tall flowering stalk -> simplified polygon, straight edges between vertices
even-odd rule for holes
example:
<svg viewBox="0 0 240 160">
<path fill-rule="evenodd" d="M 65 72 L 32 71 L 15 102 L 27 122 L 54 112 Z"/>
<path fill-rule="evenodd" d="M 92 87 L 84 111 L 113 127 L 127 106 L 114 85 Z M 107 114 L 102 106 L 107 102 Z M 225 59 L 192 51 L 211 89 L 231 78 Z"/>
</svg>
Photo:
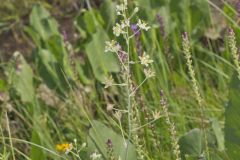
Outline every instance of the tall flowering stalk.
<svg viewBox="0 0 240 160">
<path fill-rule="evenodd" d="M 230 50 L 231 53 L 233 58 L 234 64 L 236 68 L 238 75 L 239 81 L 240 79 L 240 64 L 239 59 L 240 57 L 238 53 L 238 48 L 236 47 L 236 43 L 235 34 L 232 28 L 229 28 L 228 31 L 228 43 Z"/>
<path fill-rule="evenodd" d="M 164 96 L 164 94 L 162 90 L 160 93 L 161 98 L 160 103 L 163 109 L 163 113 L 165 117 L 166 122 L 169 127 L 170 134 L 172 147 L 173 147 L 173 152 L 175 156 L 175 159 L 177 160 L 181 160 L 180 153 L 180 148 L 178 142 L 178 140 L 176 134 L 176 128 L 174 123 L 170 120 L 170 116 L 169 114 L 167 100 Z"/>
<path fill-rule="evenodd" d="M 110 139 L 108 139 L 106 143 L 107 145 L 107 151 L 108 159 L 111 160 L 116 160 L 116 158 L 114 156 L 113 147 L 112 140 Z"/>
<path fill-rule="evenodd" d="M 189 74 L 191 81 L 191 82 L 195 96 L 196 99 L 199 107 L 200 112 L 201 126 L 201 130 L 203 131 L 205 143 L 206 151 L 209 160 L 209 154 L 208 147 L 207 136 L 204 123 L 205 116 L 204 113 L 205 108 L 203 103 L 203 99 L 200 93 L 200 90 L 198 85 L 197 82 L 194 69 L 193 70 L 192 58 L 190 50 L 190 45 L 188 35 L 185 31 L 182 35 L 182 37 L 183 43 L 182 41 L 184 55 L 185 55 L 186 62 L 188 69 Z"/>
<path fill-rule="evenodd" d="M 154 111 L 151 115 L 149 112 L 149 111 L 145 105 L 143 101 L 142 97 L 139 96 L 139 100 L 141 104 L 140 107 L 141 105 L 141 112 L 143 113 L 144 119 L 146 124 L 148 124 L 149 133 L 151 141 L 150 143 L 153 144 L 154 150 L 152 150 L 152 153 L 156 152 L 160 153 L 158 156 L 157 154 L 151 155 L 155 158 L 157 158 L 161 156 L 161 150 L 162 147 L 160 143 L 160 137 L 158 133 L 156 131 L 156 124 L 154 123 L 150 123 L 157 120 L 160 118 L 160 113 L 159 111 L 155 112 Z"/>
<path fill-rule="evenodd" d="M 172 65 L 171 61 L 173 57 L 170 53 L 170 50 L 168 42 L 168 37 L 166 33 L 165 28 L 164 18 L 158 13 L 156 16 L 156 19 L 159 25 L 160 34 L 162 41 L 163 47 L 163 51 L 166 56 L 167 59 L 166 59 L 168 62 L 170 68 L 172 69 Z"/>
<path fill-rule="evenodd" d="M 113 40 L 106 42 L 106 46 L 105 51 L 108 52 L 112 52 L 116 54 L 122 67 L 121 75 L 123 80 L 123 83 L 119 84 L 115 84 L 113 79 L 111 79 L 110 82 L 107 78 L 106 83 L 107 87 L 109 87 L 113 85 L 124 87 L 126 90 L 127 97 L 126 98 L 127 104 L 126 111 L 127 109 L 128 121 L 128 139 L 126 145 L 126 150 L 125 159 L 127 158 L 130 141 L 132 137 L 132 123 L 133 125 L 132 116 L 132 110 L 133 112 L 132 106 L 132 102 L 134 98 L 134 96 L 137 90 L 143 85 L 146 80 L 154 76 L 155 74 L 149 67 L 152 62 L 153 62 L 148 55 L 147 55 L 145 51 L 143 55 L 139 55 L 139 61 L 135 62 L 133 62 L 130 58 L 132 53 L 130 53 L 130 40 L 143 30 L 147 31 L 151 28 L 142 20 L 138 19 L 138 21 L 134 23 L 132 23 L 132 19 L 138 11 L 138 10 L 137 6 L 131 14 L 129 14 L 130 12 L 128 9 L 128 4 L 127 0 L 124 0 L 122 4 L 116 6 L 116 10 L 117 14 L 121 19 L 121 21 L 115 24 L 113 28 L 113 32 L 116 37 L 123 37 L 125 41 L 125 44 L 121 46 L 116 40 Z M 135 88 L 134 86 L 131 73 L 131 65 L 138 64 L 136 63 L 141 63 L 144 68 L 145 79 L 137 86 Z M 138 30 L 132 33 L 131 30 L 131 26 L 134 24 L 138 25 L 137 26 Z M 126 46 L 127 47 L 122 47 L 122 46 Z"/>
<path fill-rule="evenodd" d="M 163 17 L 159 14 L 157 14 L 156 17 L 157 21 L 159 24 L 160 32 L 163 39 L 167 38 L 166 37 L 165 28 Z"/>
</svg>

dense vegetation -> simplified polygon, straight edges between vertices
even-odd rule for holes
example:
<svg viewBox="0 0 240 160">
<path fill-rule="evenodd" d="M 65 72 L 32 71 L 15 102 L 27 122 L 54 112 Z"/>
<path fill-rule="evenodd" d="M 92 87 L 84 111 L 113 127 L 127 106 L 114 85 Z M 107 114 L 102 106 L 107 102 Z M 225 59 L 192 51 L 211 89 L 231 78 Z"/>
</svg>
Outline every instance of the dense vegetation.
<svg viewBox="0 0 240 160">
<path fill-rule="evenodd" d="M 238 45 L 240 30 L 239 26 L 240 14 L 240 1 L 180 0 L 57 0 L 46 1 L 24 0 L 20 2 L 4 0 L 0 6 L 0 124 L 0 159 L 6 159 L 18 160 L 24 159 L 41 160 L 49 159 L 110 160 L 181 160 L 238 160 L 240 156 L 240 67 Z"/>
</svg>

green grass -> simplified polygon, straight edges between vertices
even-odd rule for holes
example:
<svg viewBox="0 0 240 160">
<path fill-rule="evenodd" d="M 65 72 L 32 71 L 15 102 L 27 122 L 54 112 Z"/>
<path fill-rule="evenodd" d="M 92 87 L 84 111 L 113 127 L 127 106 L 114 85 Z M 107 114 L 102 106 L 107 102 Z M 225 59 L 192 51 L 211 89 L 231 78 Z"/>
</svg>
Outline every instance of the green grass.
<svg viewBox="0 0 240 160">
<path fill-rule="evenodd" d="M 37 3 L 30 0 L 23 4 L 26 9 L 17 9 L 15 4 L 8 1 L 4 2 L 10 14 L 0 7 L 0 13 L 4 13 L 0 22 L 0 33 L 10 31 L 12 22 L 21 22 L 23 16 L 28 18 L 28 23 L 21 25 L 20 29 L 33 45 L 31 57 L 24 56 L 30 53 L 23 53 L 15 52 L 9 61 L 1 61 L 0 66 L 1 71 L 0 78 L 0 116 L 0 158 L 5 159 L 31 159 L 35 160 L 52 159 L 79 159 L 71 153 L 67 155 L 56 150 L 56 145 L 62 143 L 71 143 L 76 147 L 73 139 L 77 139 L 78 149 L 86 141 L 87 147 L 83 148 L 79 154 L 82 159 L 90 159 L 89 156 L 97 149 L 107 159 L 106 139 L 113 138 L 113 149 L 114 153 L 124 152 L 122 134 L 128 140 L 128 115 L 124 113 L 120 124 L 114 116 L 114 110 L 106 109 L 111 105 L 120 110 L 127 110 L 126 89 L 116 86 L 105 89 L 102 82 L 111 74 L 115 81 L 121 83 L 123 79 L 119 71 L 120 67 L 116 58 L 112 54 L 104 53 L 105 41 L 115 38 L 112 32 L 112 27 L 119 19 L 115 12 L 115 5 L 120 2 L 105 0 L 99 4 L 94 1 L 83 6 L 83 1 L 79 1 L 79 10 L 70 15 L 70 19 L 74 21 L 73 32 L 77 35 L 74 43 L 66 42 L 59 28 L 62 24 L 58 21 L 61 17 L 61 7 L 65 5 L 64 0 L 59 8 L 44 1 Z M 129 9 L 133 10 L 135 6 L 139 6 L 139 11 L 133 20 L 144 19 L 152 28 L 147 32 L 141 32 L 140 41 L 144 51 L 154 60 L 152 67 L 157 76 L 146 81 L 136 93 L 135 100 L 141 124 L 138 134 L 144 148 L 145 159 L 175 159 L 171 142 L 169 130 L 160 100 L 161 100 L 160 91 L 163 90 L 167 99 L 170 119 L 175 124 L 177 140 L 180 139 L 180 148 L 182 159 L 199 159 L 204 146 L 201 142 L 201 133 L 195 128 L 201 128 L 201 117 L 198 110 L 198 104 L 195 97 L 183 52 L 181 34 L 186 31 L 189 35 L 193 65 L 196 74 L 196 78 L 205 106 L 204 114 L 209 145 L 210 160 L 235 160 L 240 139 L 239 129 L 235 125 L 236 121 L 231 121 L 231 116 L 238 120 L 236 105 L 240 105 L 234 97 L 239 92 L 234 90 L 239 82 L 233 78 L 236 69 L 228 45 L 225 31 L 227 27 L 233 27 L 238 41 L 239 30 L 237 13 L 234 5 L 224 1 L 223 8 L 207 0 L 171 0 L 129 0 Z M 131 69 L 132 73 L 133 84 L 137 86 L 144 80 L 143 67 L 135 64 Z M 136 41 L 134 37 L 130 42 L 130 59 L 138 61 Z M 165 37 L 161 36 L 162 31 L 156 17 L 157 13 L 161 15 L 163 20 Z M 232 133 L 227 131 L 223 141 L 224 130 L 229 127 L 236 128 L 233 142 L 229 137 Z M 151 123 L 154 111 L 160 111 L 160 118 Z M 131 140 L 132 149 L 129 154 L 135 158 L 134 146 L 135 142 Z M 223 27 L 217 23 L 216 16 L 226 23 Z M 235 108 L 225 113 L 226 105 Z M 160 144 L 159 149 L 153 146 L 157 140 Z M 119 43 L 124 44 L 124 39 L 118 38 Z M 189 154 L 188 158 L 184 157 L 184 153 Z M 215 31 L 220 35 L 215 37 Z M 65 4 L 72 4 L 69 0 Z M 1 49 L 1 54 L 5 54 Z"/>
</svg>

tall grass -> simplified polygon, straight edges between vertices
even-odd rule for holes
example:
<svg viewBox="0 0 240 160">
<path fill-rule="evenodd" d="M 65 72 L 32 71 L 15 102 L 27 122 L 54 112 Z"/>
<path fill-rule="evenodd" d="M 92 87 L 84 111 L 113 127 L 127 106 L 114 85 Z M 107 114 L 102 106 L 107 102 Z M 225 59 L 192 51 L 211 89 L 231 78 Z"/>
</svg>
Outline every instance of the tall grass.
<svg viewBox="0 0 240 160">
<path fill-rule="evenodd" d="M 223 0 L 223 8 L 210 1 L 190 0 L 171 1 L 161 0 L 144 0 L 120 1 L 104 0 L 99 5 L 93 1 L 81 1 L 78 16 L 73 17 L 77 43 L 72 44 L 67 40 L 68 32 L 63 35 L 59 29 L 59 23 L 46 8 L 52 8 L 44 2 L 32 5 L 32 11 L 28 14 L 29 23 L 24 26 L 24 33 L 34 45 L 31 57 L 26 58 L 23 53 L 16 52 L 9 62 L 1 62 L 0 89 L 1 115 L 0 158 L 5 159 L 31 159 L 35 160 L 52 159 L 120 159 L 124 160 L 145 159 L 149 160 L 158 159 L 212 159 L 233 159 L 238 156 L 239 134 L 233 134 L 230 130 L 239 131 L 231 117 L 238 120 L 237 111 L 237 91 L 233 89 L 240 83 L 234 79 L 235 70 L 239 70 L 237 47 L 239 31 L 237 11 L 233 5 Z M 220 17 L 226 23 L 222 26 L 216 24 L 216 16 Z M 233 28 L 227 38 L 223 33 L 229 25 Z M 188 37 L 182 35 L 186 30 Z M 233 135 L 236 142 L 230 140 Z M 104 53 L 110 51 L 114 53 Z"/>
</svg>

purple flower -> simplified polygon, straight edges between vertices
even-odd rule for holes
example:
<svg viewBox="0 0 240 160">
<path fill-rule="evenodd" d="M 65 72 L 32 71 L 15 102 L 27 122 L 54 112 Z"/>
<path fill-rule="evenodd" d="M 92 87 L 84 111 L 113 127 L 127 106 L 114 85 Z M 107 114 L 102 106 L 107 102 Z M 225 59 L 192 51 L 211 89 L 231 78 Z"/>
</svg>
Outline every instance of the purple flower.
<svg viewBox="0 0 240 160">
<path fill-rule="evenodd" d="M 139 32 L 139 28 L 136 24 L 132 24 L 134 25 L 131 25 L 131 29 L 135 36 L 135 37 L 139 37 L 141 33 Z"/>
<path fill-rule="evenodd" d="M 182 35 L 183 40 L 188 40 L 188 33 L 187 32 L 183 32 Z"/>
<path fill-rule="evenodd" d="M 136 47 L 138 55 L 141 56 L 143 52 L 142 49 L 142 44 L 140 39 L 141 35 L 141 31 L 140 33 L 138 25 L 134 24 L 132 26 L 131 24 L 131 29 L 134 34 L 134 36 L 136 43 Z"/>
<path fill-rule="evenodd" d="M 164 94 L 163 90 L 160 90 L 160 96 L 163 97 L 164 95 Z"/>
<path fill-rule="evenodd" d="M 159 14 L 157 14 L 156 17 L 159 24 L 161 34 L 164 39 L 165 39 L 166 35 L 165 33 L 165 29 L 163 17 Z"/>
<path fill-rule="evenodd" d="M 113 144 L 112 146 L 112 140 L 110 139 L 108 139 L 106 143 L 109 148 L 112 148 Z"/>
<path fill-rule="evenodd" d="M 127 61 L 127 54 L 124 50 L 123 52 L 121 45 L 118 43 L 117 45 L 119 49 L 118 52 L 119 59 L 120 59 L 122 63 L 123 61 L 123 63 Z"/>
</svg>

